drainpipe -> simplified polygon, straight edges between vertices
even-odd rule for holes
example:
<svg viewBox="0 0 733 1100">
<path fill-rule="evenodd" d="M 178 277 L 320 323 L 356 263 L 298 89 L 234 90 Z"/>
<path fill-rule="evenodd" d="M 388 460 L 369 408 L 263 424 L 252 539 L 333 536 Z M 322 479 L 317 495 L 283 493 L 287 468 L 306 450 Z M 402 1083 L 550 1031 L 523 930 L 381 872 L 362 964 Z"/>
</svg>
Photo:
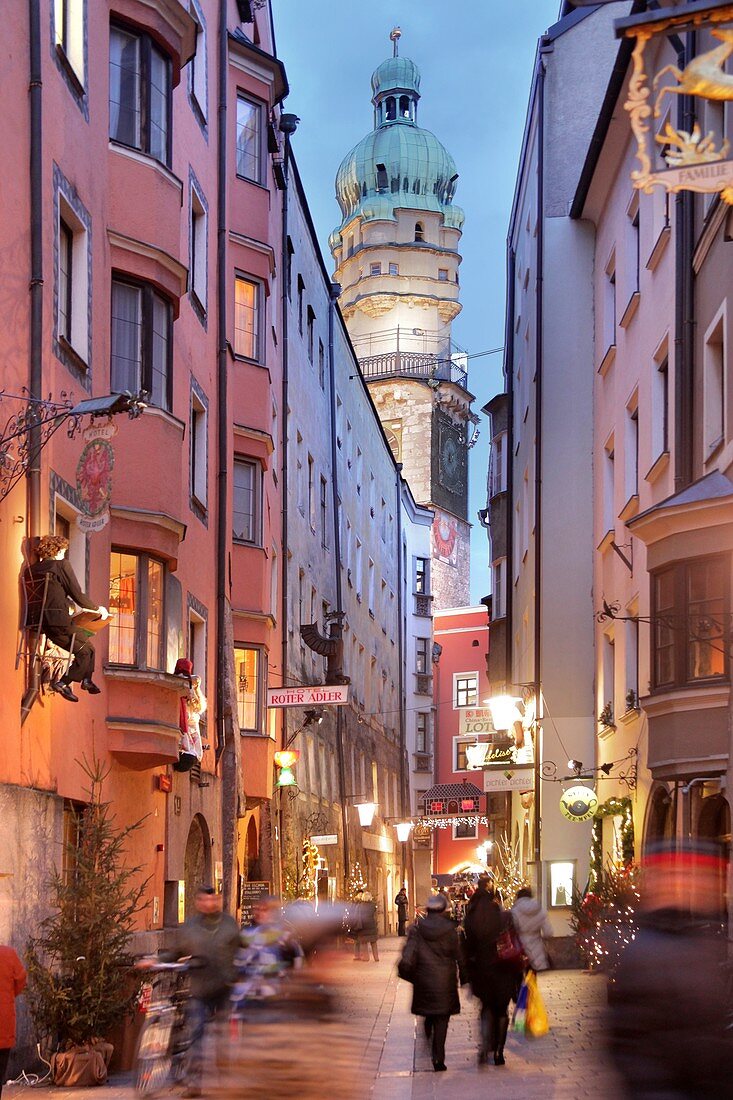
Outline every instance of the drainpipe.
<svg viewBox="0 0 733 1100">
<path fill-rule="evenodd" d="M 42 168 L 42 89 L 40 0 L 29 0 L 30 60 L 29 98 L 30 102 L 30 154 L 29 165 L 31 232 L 30 325 L 30 354 L 29 393 L 31 401 L 39 401 L 42 397 L 43 249 Z M 33 422 L 30 432 L 29 461 L 27 471 L 28 534 L 31 539 L 41 534 L 41 430 L 37 420 L 38 415 L 37 406 L 32 407 Z"/>
<path fill-rule="evenodd" d="M 335 631 L 332 626 L 330 636 L 341 638 L 343 626 L 343 600 L 341 575 L 340 504 L 338 481 L 338 455 L 336 413 L 336 388 L 334 334 L 336 304 L 341 291 L 340 284 L 331 283 L 329 290 L 328 325 L 328 342 L 330 397 L 330 431 L 332 476 L 331 481 L 334 542 L 334 575 L 337 618 Z M 342 838 L 344 869 L 344 897 L 346 897 L 350 870 L 349 833 L 344 738 L 343 708 L 339 706 L 336 710 L 336 740 L 338 767 L 339 797 L 341 808 Z"/>
<path fill-rule="evenodd" d="M 400 764 L 400 811 L 403 819 L 406 815 L 406 811 L 408 788 L 407 765 L 406 726 L 404 682 L 405 638 L 404 622 L 405 604 L 403 565 L 402 516 L 402 463 L 396 463 L 396 507 L 397 553 L 398 624 L 398 643 L 397 647 L 399 660 L 398 669 L 399 727 Z M 406 873 L 406 843 L 402 843 L 401 883 L 405 881 Z"/>
<path fill-rule="evenodd" d="M 505 658 L 504 669 L 506 682 L 513 678 L 510 674 L 512 664 L 513 578 L 514 551 L 512 533 L 514 466 L 512 458 L 514 453 L 513 400 L 514 313 L 515 297 L 516 254 L 508 241 L 507 262 L 507 319 L 505 337 L 505 386 L 508 397 L 507 404 L 507 460 L 506 464 L 507 478 L 507 497 L 505 545 L 506 549 L 506 597 Z"/>
<path fill-rule="evenodd" d="M 677 493 L 693 481 L 693 386 L 695 315 L 693 257 L 695 242 L 695 220 L 694 193 L 683 190 L 676 195 L 676 242 L 677 262 L 675 266 L 675 403 L 674 486 Z M 694 102 L 692 96 L 680 96 L 678 106 L 678 127 L 691 132 L 695 122 Z M 696 32 L 689 32 L 686 43 L 678 52 L 678 63 L 683 69 L 696 54 Z"/>
<path fill-rule="evenodd" d="M 539 723 L 543 717 L 541 684 L 542 638 L 542 442 L 543 413 L 542 400 L 543 348 L 544 180 L 544 96 L 545 66 L 540 52 L 538 75 L 538 163 L 537 176 L 538 228 L 536 254 L 537 275 L 536 280 L 536 324 L 535 447 L 535 549 L 534 572 L 535 603 L 534 642 L 534 666 L 533 679 L 536 685 L 536 718 Z M 534 831 L 533 842 L 536 879 L 536 896 L 542 898 L 543 872 L 541 858 L 541 787 L 540 776 L 541 738 L 536 735 L 534 773 Z"/>
</svg>

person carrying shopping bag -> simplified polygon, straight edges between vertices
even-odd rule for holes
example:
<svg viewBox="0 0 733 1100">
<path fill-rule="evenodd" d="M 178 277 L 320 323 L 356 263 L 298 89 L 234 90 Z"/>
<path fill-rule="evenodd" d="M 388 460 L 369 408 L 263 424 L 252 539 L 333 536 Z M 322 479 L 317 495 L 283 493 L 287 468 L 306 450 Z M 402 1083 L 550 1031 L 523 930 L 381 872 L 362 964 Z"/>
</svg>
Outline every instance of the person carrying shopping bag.
<svg viewBox="0 0 733 1100">
<path fill-rule="evenodd" d="M 434 895 L 427 900 L 427 915 L 409 927 L 405 946 L 398 968 L 399 975 L 413 984 L 412 1014 L 424 1017 L 425 1035 L 431 1043 L 433 1067 L 435 1071 L 446 1071 L 445 1046 L 450 1016 L 460 1013 L 458 986 L 461 951 L 457 930 L 447 914 L 448 903 L 444 895 Z"/>
<path fill-rule="evenodd" d="M 505 1065 L 504 1050 L 509 1025 L 508 1005 L 516 990 L 521 970 L 521 952 L 517 944 L 514 948 L 512 919 L 510 913 L 500 908 L 488 879 L 480 879 L 477 889 L 468 903 L 464 923 L 467 972 L 473 994 L 481 1001 L 481 1040 L 478 1056 L 479 1065 L 485 1065 L 492 1053 L 495 1066 Z M 500 948 L 505 955 L 514 950 L 514 958 L 501 958 Z M 509 942 L 509 950 L 504 950 L 504 941 Z"/>
<path fill-rule="evenodd" d="M 545 939 L 552 936 L 552 929 L 547 913 L 533 896 L 530 888 L 526 887 L 518 890 L 511 914 L 515 930 L 520 940 L 530 968 L 536 972 L 547 970 L 550 964 L 546 948 Z"/>
</svg>

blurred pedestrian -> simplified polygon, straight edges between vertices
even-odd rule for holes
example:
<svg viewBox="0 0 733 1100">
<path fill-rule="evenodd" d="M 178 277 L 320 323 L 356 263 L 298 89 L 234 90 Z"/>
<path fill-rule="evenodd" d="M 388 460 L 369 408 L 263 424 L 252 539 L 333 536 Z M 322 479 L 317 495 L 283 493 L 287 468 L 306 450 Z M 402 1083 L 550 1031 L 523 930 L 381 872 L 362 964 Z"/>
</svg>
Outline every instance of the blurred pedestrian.
<svg viewBox="0 0 733 1100">
<path fill-rule="evenodd" d="M 497 942 L 502 934 L 512 930 L 512 919 L 510 913 L 502 909 L 496 900 L 493 888 L 487 878 L 482 878 L 468 904 L 464 921 L 466 961 L 466 969 L 473 993 L 481 1002 L 481 1038 L 478 1056 L 479 1065 L 487 1064 L 491 1053 L 495 1065 L 504 1066 L 504 1050 L 508 1029 L 508 1005 L 516 990 L 518 971 L 516 963 L 502 960 L 497 952 Z"/>
<path fill-rule="evenodd" d="M 16 1034 L 16 1022 L 15 999 L 25 989 L 27 979 L 26 972 L 15 950 L 7 945 L 0 945 L 0 1096 L 7 1069 L 10 1053 L 15 1044 Z"/>
<path fill-rule="evenodd" d="M 358 912 L 357 921 L 358 929 L 355 933 L 354 946 L 354 960 L 369 962 L 369 950 L 371 946 L 373 961 L 378 962 L 379 958 L 378 948 L 377 907 L 369 890 L 364 890 L 357 896 Z"/>
<path fill-rule="evenodd" d="M 458 990 L 459 969 L 461 962 L 461 952 L 457 930 L 447 914 L 447 898 L 440 893 L 427 898 L 426 916 L 410 926 L 402 958 L 408 965 L 413 985 L 412 1014 L 424 1017 L 425 1036 L 431 1041 L 434 1071 L 445 1071 L 445 1046 L 450 1016 L 460 1013 L 460 1002 Z"/>
<path fill-rule="evenodd" d="M 395 905 L 397 910 L 398 924 L 397 934 L 401 937 L 406 936 L 406 925 L 408 914 L 409 904 L 405 886 L 402 885 L 395 898 Z"/>
<path fill-rule="evenodd" d="M 676 851 L 667 847 L 650 852 L 643 862 L 642 897 L 639 930 L 624 951 L 609 990 L 609 1039 L 613 1059 L 623 1078 L 628 1096 L 645 1100 L 706 1100 L 726 1095 L 733 1079 L 733 1033 L 731 1029 L 727 940 L 724 934 L 724 891 L 727 863 L 718 847 L 697 843 Z"/>
<path fill-rule="evenodd" d="M 523 887 L 517 891 L 515 903 L 510 910 L 515 930 L 519 938 L 530 968 L 537 972 L 547 970 L 550 964 L 544 939 L 552 936 L 552 928 L 546 911 L 534 897 L 529 887 Z"/>
</svg>

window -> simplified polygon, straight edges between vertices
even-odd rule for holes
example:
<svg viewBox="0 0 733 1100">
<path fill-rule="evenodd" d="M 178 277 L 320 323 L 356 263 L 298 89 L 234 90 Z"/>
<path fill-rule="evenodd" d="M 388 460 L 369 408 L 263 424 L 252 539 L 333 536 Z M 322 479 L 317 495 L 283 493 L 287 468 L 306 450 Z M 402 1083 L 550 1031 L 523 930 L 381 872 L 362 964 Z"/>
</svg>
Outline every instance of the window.
<svg viewBox="0 0 733 1100">
<path fill-rule="evenodd" d="M 369 557 L 368 564 L 368 582 L 367 586 L 368 602 L 368 609 L 373 618 L 374 617 L 375 601 L 375 565 L 373 560 Z"/>
<path fill-rule="evenodd" d="M 429 577 L 429 558 L 418 557 L 414 559 L 415 564 L 414 569 L 414 594 L 428 594 L 430 590 Z"/>
<path fill-rule="evenodd" d="M 651 432 L 652 456 L 654 462 L 664 453 L 669 451 L 669 379 L 668 358 L 666 352 L 661 359 L 654 364 L 656 368 L 652 373 L 652 428 Z"/>
<path fill-rule="evenodd" d="M 235 645 L 234 654 L 237 700 L 237 709 L 240 732 L 261 732 L 262 689 L 261 652 L 258 648 Z"/>
<path fill-rule="evenodd" d="M 287 240 L 286 276 L 287 294 L 288 300 L 291 301 L 292 289 L 292 266 L 294 251 L 294 247 L 291 239 L 288 235 Z"/>
<path fill-rule="evenodd" d="M 717 448 L 723 440 L 725 432 L 725 362 L 726 358 L 725 339 L 725 311 L 723 308 L 705 336 L 703 367 L 703 399 L 704 457 L 709 457 Z"/>
<path fill-rule="evenodd" d="M 389 276 L 395 276 L 399 275 L 399 265 L 396 263 L 389 263 Z"/>
<path fill-rule="evenodd" d="M 464 673 L 454 674 L 453 681 L 453 708 L 472 707 L 477 706 L 478 700 L 478 672 Z"/>
<path fill-rule="evenodd" d="M 198 23 L 196 41 L 196 50 L 189 66 L 189 89 L 193 100 L 204 122 L 207 118 L 207 36 L 205 22 L 198 3 L 193 3 L 192 8 Z"/>
<path fill-rule="evenodd" d="M 78 526 L 76 521 L 79 514 L 78 510 L 71 505 L 57 493 L 54 498 L 54 533 L 69 539 L 69 547 L 67 553 L 67 559 L 72 566 L 77 577 L 85 578 L 87 566 L 86 543 L 86 537 L 84 533 Z"/>
<path fill-rule="evenodd" d="M 615 466 L 614 443 L 612 436 L 604 448 L 603 461 L 603 533 L 615 530 Z"/>
<path fill-rule="evenodd" d="M 600 702 L 600 708 L 606 717 L 605 724 L 609 725 L 614 721 L 616 684 L 615 675 L 615 644 L 614 637 L 609 634 L 603 634 L 602 663 L 603 680 L 602 695 Z M 606 710 L 610 704 L 610 713 Z"/>
<path fill-rule="evenodd" d="M 260 522 L 261 508 L 261 470 L 257 462 L 235 457 L 233 468 L 233 536 L 235 540 L 259 545 L 261 540 Z"/>
<path fill-rule="evenodd" d="M 453 738 L 453 749 L 454 753 L 453 764 L 453 770 L 456 772 L 472 770 L 468 767 L 467 747 L 474 745 L 479 741 L 483 743 L 485 739 L 474 736 L 466 736 Z"/>
<path fill-rule="evenodd" d="M 362 592 L 363 568 L 363 548 L 362 543 L 357 536 L 355 544 L 355 583 L 357 599 L 361 600 Z"/>
<path fill-rule="evenodd" d="M 171 384 L 171 347 L 172 311 L 169 302 L 150 285 L 114 278 L 112 284 L 111 384 L 113 392 L 126 392 L 137 393 L 141 390 L 148 391 L 152 405 L 170 410 Z"/>
<path fill-rule="evenodd" d="M 505 431 L 494 438 L 491 446 L 490 495 L 494 496 L 507 490 L 507 444 L 508 436 Z"/>
<path fill-rule="evenodd" d="M 170 160 L 171 66 L 169 60 L 148 35 L 112 25 L 110 32 L 110 67 L 109 90 L 110 136 L 113 141 L 139 150 L 168 165 Z"/>
<path fill-rule="evenodd" d="M 72 339 L 72 295 L 73 273 L 73 232 L 63 218 L 59 220 L 59 267 L 58 290 L 58 335 L 71 345 Z"/>
<path fill-rule="evenodd" d="M 418 637 L 416 640 L 416 673 L 421 674 L 429 674 L 431 670 L 430 667 L 430 639 Z"/>
<path fill-rule="evenodd" d="M 424 239 L 423 225 L 419 222 L 415 223 L 414 236 L 414 241 L 423 241 Z"/>
<path fill-rule="evenodd" d="M 635 403 L 632 407 L 626 408 L 625 457 L 625 501 L 629 501 L 634 496 L 638 495 L 638 459 L 639 441 L 638 408 Z M 637 401 L 636 394 L 632 400 Z"/>
<path fill-rule="evenodd" d="M 113 549 L 110 558 L 109 608 L 113 612 L 109 629 L 109 664 L 141 668 L 164 669 L 164 599 L 165 565 L 149 555 L 130 551 Z"/>
<path fill-rule="evenodd" d="M 430 725 L 430 712 L 417 712 L 416 717 L 416 738 L 415 747 L 417 752 L 422 753 L 432 753 L 432 743 Z"/>
<path fill-rule="evenodd" d="M 202 688 L 205 692 L 206 686 L 207 651 L 206 644 L 206 618 L 189 606 L 188 617 L 188 641 L 187 654 L 193 665 L 195 674 L 201 677 Z"/>
<path fill-rule="evenodd" d="M 449 277 L 449 273 L 448 269 L 438 269 L 438 281 L 448 281 Z"/>
<path fill-rule="evenodd" d="M 316 511 L 315 488 L 315 476 L 314 459 L 309 453 L 307 457 L 308 477 L 308 515 L 311 528 L 314 532 L 316 528 Z"/>
<path fill-rule="evenodd" d="M 616 341 L 616 261 L 614 252 L 606 269 L 604 285 L 603 320 L 603 345 L 600 351 L 603 356 L 610 347 L 614 346 Z"/>
<path fill-rule="evenodd" d="M 325 355 L 323 342 L 319 339 L 318 344 L 318 369 L 319 383 L 322 389 L 325 389 Z"/>
<path fill-rule="evenodd" d="M 194 391 L 191 397 L 190 432 L 190 495 L 206 510 L 208 500 L 207 469 L 208 436 L 207 409 L 203 399 Z"/>
<path fill-rule="evenodd" d="M 683 685 L 692 682 L 727 677 L 728 670 L 729 561 L 727 557 L 718 556 L 677 564 L 653 575 L 653 686 L 657 688 Z"/>
<path fill-rule="evenodd" d="M 478 836 L 477 826 L 476 822 L 467 823 L 467 822 L 453 824 L 453 840 L 462 839 L 475 840 Z"/>
<path fill-rule="evenodd" d="M 235 280 L 234 345 L 235 355 L 256 361 L 261 361 L 260 334 L 261 286 L 258 282 L 238 275 Z"/>
<path fill-rule="evenodd" d="M 54 0 L 54 29 L 56 48 L 60 51 L 82 88 L 85 86 L 84 42 L 84 0 Z"/>
<path fill-rule="evenodd" d="M 506 590 L 506 569 L 507 559 L 503 557 L 496 560 L 492 565 L 492 617 L 496 619 L 505 617 L 507 613 L 506 600 L 507 595 Z"/>
<path fill-rule="evenodd" d="M 310 304 L 307 308 L 307 343 L 308 357 L 310 362 L 313 363 L 314 359 L 314 336 L 315 314 Z"/>
<path fill-rule="evenodd" d="M 263 105 L 240 95 L 237 100 L 237 117 L 236 121 L 237 133 L 236 143 L 237 175 L 249 181 L 262 184 L 263 142 Z"/>
<path fill-rule="evenodd" d="M 377 191 L 385 190 L 388 186 L 388 177 L 385 164 L 380 163 L 376 163 L 376 181 Z"/>
<path fill-rule="evenodd" d="M 190 226 L 190 288 L 201 308 L 205 313 L 207 306 L 207 212 L 203 197 L 195 186 L 191 186 Z"/>
<path fill-rule="evenodd" d="M 370 263 L 370 276 L 377 276 L 381 275 L 381 262 Z"/>
<path fill-rule="evenodd" d="M 321 541 L 324 548 L 328 548 L 328 519 L 327 496 L 327 483 L 325 478 L 321 475 L 320 480 L 320 510 L 321 532 Z"/>
<path fill-rule="evenodd" d="M 639 630 L 637 618 L 630 617 L 625 623 L 625 710 L 634 709 L 638 704 L 639 681 L 638 676 L 638 652 Z M 632 616 L 637 614 L 636 609 L 629 609 L 627 615 Z"/>
<path fill-rule="evenodd" d="M 304 292 L 305 285 L 302 277 L 299 273 L 297 281 L 298 309 L 298 326 L 300 334 L 303 335 Z"/>
<path fill-rule="evenodd" d="M 638 192 L 635 192 L 628 209 L 627 252 L 627 257 L 629 288 L 630 296 L 638 292 L 640 288 L 640 243 L 639 200 Z"/>
</svg>

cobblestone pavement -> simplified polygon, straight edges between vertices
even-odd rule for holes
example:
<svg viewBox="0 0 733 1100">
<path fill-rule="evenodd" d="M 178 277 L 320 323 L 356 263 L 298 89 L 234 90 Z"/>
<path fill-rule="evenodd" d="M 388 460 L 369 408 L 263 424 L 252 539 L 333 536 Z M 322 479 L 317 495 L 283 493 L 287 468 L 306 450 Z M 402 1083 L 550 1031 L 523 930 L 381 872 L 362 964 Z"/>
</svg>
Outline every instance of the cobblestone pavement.
<svg viewBox="0 0 733 1100">
<path fill-rule="evenodd" d="M 588 1096 L 600 1100 L 620 1100 L 623 1091 L 603 1055 L 602 1019 L 605 991 L 604 978 L 573 971 L 556 971 L 542 975 L 540 981 L 551 1025 L 550 1035 L 536 1041 L 510 1035 L 506 1046 L 506 1067 L 477 1067 L 478 1003 L 462 990 L 462 1013 L 451 1020 L 446 1051 L 447 1073 L 434 1073 L 428 1046 L 410 1011 L 411 986 L 397 978 L 395 966 L 402 941 L 393 938 L 380 941 L 380 962 L 354 962 L 347 952 L 337 966 L 344 991 L 342 1014 L 353 1036 L 355 1057 L 363 1056 L 360 1079 L 370 1100 L 425 1100 L 452 1095 L 468 1100 L 489 1095 L 495 1100 L 579 1100 Z M 134 1095 L 129 1074 L 113 1077 L 109 1085 L 93 1092 L 101 1100 L 130 1100 Z M 324 1051 L 322 1094 L 340 1100 L 329 1084 L 328 1054 Z M 90 1098 L 89 1090 L 66 1089 L 53 1091 L 65 1098 Z M 11 1086 L 4 1091 L 4 1100 L 31 1091 Z M 242 1080 L 241 1097 L 255 1095 Z"/>
</svg>

